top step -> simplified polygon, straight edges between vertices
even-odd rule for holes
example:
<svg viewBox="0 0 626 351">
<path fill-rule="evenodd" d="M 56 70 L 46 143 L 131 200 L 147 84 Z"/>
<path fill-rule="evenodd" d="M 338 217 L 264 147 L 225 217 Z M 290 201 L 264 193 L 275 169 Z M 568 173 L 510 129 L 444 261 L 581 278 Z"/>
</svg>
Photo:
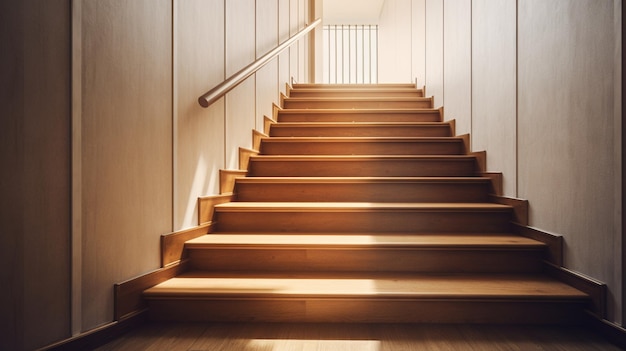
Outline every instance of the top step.
<svg viewBox="0 0 626 351">
<path fill-rule="evenodd" d="M 376 88 L 327 88 L 323 89 L 315 88 L 299 88 L 288 91 L 288 97 L 369 97 L 373 98 L 384 97 L 424 97 L 423 91 L 413 88 L 386 88 L 382 89 Z"/>
<path fill-rule="evenodd" d="M 376 84 L 327 84 L 305 83 L 301 83 L 297 84 L 292 84 L 293 89 L 406 89 L 411 88 L 415 89 L 416 85 L 412 83 L 402 83 L 392 84 L 388 83 Z"/>
</svg>

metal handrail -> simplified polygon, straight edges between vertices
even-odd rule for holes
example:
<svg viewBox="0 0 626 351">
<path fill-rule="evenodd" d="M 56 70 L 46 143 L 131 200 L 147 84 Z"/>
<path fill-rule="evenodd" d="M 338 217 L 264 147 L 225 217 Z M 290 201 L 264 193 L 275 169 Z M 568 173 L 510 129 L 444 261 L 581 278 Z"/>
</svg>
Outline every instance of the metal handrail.
<svg viewBox="0 0 626 351">
<path fill-rule="evenodd" d="M 319 18 L 313 22 L 266 54 L 249 65 L 245 67 L 209 91 L 198 98 L 198 101 L 201 106 L 206 108 L 237 86 L 265 65 L 279 54 L 313 29 L 323 21 Z"/>
</svg>

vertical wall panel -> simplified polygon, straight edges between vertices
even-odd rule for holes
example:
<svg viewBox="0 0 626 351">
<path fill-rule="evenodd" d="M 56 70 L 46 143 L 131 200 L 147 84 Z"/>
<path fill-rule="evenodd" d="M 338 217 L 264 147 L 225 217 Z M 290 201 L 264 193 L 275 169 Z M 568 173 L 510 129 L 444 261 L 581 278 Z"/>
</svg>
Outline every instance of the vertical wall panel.
<svg viewBox="0 0 626 351">
<path fill-rule="evenodd" d="M 435 107 L 441 107 L 444 103 L 444 96 L 443 85 L 444 73 L 443 60 L 444 56 L 443 47 L 443 0 L 426 0 L 426 80 L 425 84 L 427 89 L 427 96 L 434 96 Z"/>
<path fill-rule="evenodd" d="M 224 0 L 186 0 L 175 2 L 175 70 L 176 74 L 175 95 L 176 108 L 174 117 L 175 129 L 175 213 L 174 230 L 197 226 L 197 197 L 205 195 L 219 193 L 219 169 L 225 166 L 224 154 L 225 131 L 224 116 L 224 97 L 205 110 L 196 101 L 199 96 L 223 81 L 225 73 L 224 68 Z"/>
<path fill-rule="evenodd" d="M 614 67 L 615 37 L 613 1 L 522 0 L 519 4 L 519 189 L 521 197 L 529 199 L 532 225 L 565 235 L 564 259 L 567 267 L 608 283 L 610 320 L 620 320 L 621 271 L 614 248 L 621 245 L 621 229 L 614 219 L 620 193 L 613 187 L 621 159 L 618 145 L 620 141 L 613 131 L 621 116 L 615 112 L 614 81 L 619 78 Z"/>
<path fill-rule="evenodd" d="M 426 0 L 412 0 L 412 51 L 411 55 L 412 59 L 412 72 L 411 77 L 414 81 L 417 77 L 417 83 L 419 87 L 425 86 L 426 66 L 426 16 Z"/>
<path fill-rule="evenodd" d="M 83 57 L 82 136 L 83 238 L 82 313 L 83 329 L 87 330 L 111 321 L 113 317 L 113 284 L 159 267 L 159 235 L 172 230 L 172 85 L 171 0 L 146 0 L 118 1 L 85 1 L 82 5 L 83 10 L 82 43 Z"/>
<path fill-rule="evenodd" d="M 0 301 L 0 334 L 0 350 L 15 350 L 24 349 L 24 320 L 23 315 L 24 293 L 24 282 L 27 278 L 24 273 L 24 227 L 25 207 L 23 193 L 25 186 L 23 169 L 26 158 L 24 154 L 24 106 L 25 96 L 23 74 L 24 76 L 24 52 L 23 48 L 24 32 L 22 21 L 25 3 L 4 1 L 0 5 L 0 44 L 3 48 L 3 53 L 0 57 L 0 92 L 0 150 L 0 180 L 0 221 L 3 225 L 0 246 L 0 279 L 4 284 L 3 297 Z"/>
<path fill-rule="evenodd" d="M 271 116 L 272 110 L 272 103 L 277 103 L 279 87 L 278 78 L 278 59 L 274 59 L 256 73 L 256 118 L 255 129 L 263 132 L 263 119 L 264 115 Z M 278 35 L 279 24 L 278 19 L 279 15 L 278 0 L 256 0 L 256 34 L 257 58 L 271 50 L 279 44 Z"/>
<path fill-rule="evenodd" d="M 516 85 L 516 0 L 499 1 L 475 0 L 472 3 L 472 150 L 487 150 L 487 170 L 504 173 L 504 194 L 510 196 L 516 196 Z"/>
<path fill-rule="evenodd" d="M 290 38 L 290 0 L 278 0 L 279 12 L 278 18 L 279 26 L 278 34 L 279 36 L 279 42 L 281 43 Z M 290 79 L 290 62 L 291 50 L 287 49 L 280 54 L 279 59 L 279 79 L 278 83 L 280 92 L 286 93 L 286 89 L 285 85 Z"/>
<path fill-rule="evenodd" d="M 404 83 L 413 81 L 411 74 L 412 61 L 411 60 L 412 54 L 411 25 L 412 5 L 411 0 L 397 0 L 395 1 L 386 1 L 383 6 L 381 13 L 379 25 L 379 61 L 378 65 L 379 71 L 379 83 Z"/>
<path fill-rule="evenodd" d="M 299 6 L 300 0 L 289 0 L 289 30 L 290 36 L 295 35 L 298 31 L 300 27 L 299 24 Z M 298 82 L 298 78 L 299 48 L 300 43 L 296 43 L 289 48 L 290 65 L 289 74 L 290 79 L 293 78 Z"/>
<path fill-rule="evenodd" d="M 71 105 L 70 58 L 71 38 L 70 1 L 58 0 L 44 2 L 27 0 L 16 2 L 0 2 L 0 82 L 0 192 L 0 221 L 2 225 L 0 233 L 0 280 L 3 285 L 0 302 L 0 350 L 30 350 L 39 348 L 70 335 L 70 233 L 71 145 L 70 127 Z"/>
<path fill-rule="evenodd" d="M 445 114 L 446 119 L 456 119 L 456 130 L 459 135 L 471 132 L 471 112 L 472 108 L 471 101 L 471 71 L 472 67 L 471 46 L 472 41 L 471 2 L 464 0 L 445 0 L 444 5 L 444 80 Z"/>
<path fill-rule="evenodd" d="M 226 95 L 226 165 L 226 169 L 238 169 L 238 147 L 251 148 L 251 133 L 255 126 L 255 113 L 256 109 L 254 75 Z M 228 77 L 254 61 L 256 48 L 255 32 L 256 28 L 255 21 L 255 0 L 243 0 L 239 1 L 226 1 L 226 72 Z M 241 103 L 245 101 L 249 103 Z"/>
</svg>

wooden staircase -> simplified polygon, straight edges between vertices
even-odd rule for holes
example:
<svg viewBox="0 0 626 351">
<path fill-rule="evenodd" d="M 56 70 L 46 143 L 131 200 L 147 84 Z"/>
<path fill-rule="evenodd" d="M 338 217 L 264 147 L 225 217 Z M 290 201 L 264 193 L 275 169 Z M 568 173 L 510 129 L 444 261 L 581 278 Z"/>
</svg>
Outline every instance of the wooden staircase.
<svg viewBox="0 0 626 351">
<path fill-rule="evenodd" d="M 466 136 L 455 136 L 454 121 L 443 121 L 443 109 L 433 109 L 432 98 L 423 98 L 423 91 L 408 85 L 295 85 L 281 101 L 282 106 L 260 139 L 257 153 L 249 157 L 246 176 L 235 179 L 232 202 L 215 205 L 211 233 L 188 241 L 185 246 L 190 271 L 144 291 L 151 317 L 156 320 L 187 321 L 489 323 L 580 323 L 590 296 L 542 273 L 547 244 L 513 233 L 514 212 L 512 206 L 491 202 L 491 194 L 498 191 L 482 168 L 477 155 L 470 152 Z"/>
</svg>

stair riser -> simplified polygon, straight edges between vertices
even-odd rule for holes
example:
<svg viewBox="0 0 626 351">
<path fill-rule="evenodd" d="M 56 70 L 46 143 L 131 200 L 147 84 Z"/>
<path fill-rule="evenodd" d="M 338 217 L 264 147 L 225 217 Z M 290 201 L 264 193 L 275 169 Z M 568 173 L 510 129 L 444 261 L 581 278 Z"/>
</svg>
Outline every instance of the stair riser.
<svg viewBox="0 0 626 351">
<path fill-rule="evenodd" d="M 341 142 L 327 141 L 323 142 L 265 141 L 261 143 L 260 150 L 261 154 L 270 155 L 381 155 L 460 155 L 465 151 L 462 142 Z"/>
<path fill-rule="evenodd" d="M 361 125 L 327 126 L 303 126 L 280 124 L 271 125 L 269 135 L 273 137 L 447 137 L 452 136 L 452 131 L 448 124 L 422 126 L 377 126 Z"/>
<path fill-rule="evenodd" d="M 296 113 L 292 111 L 279 111 L 277 119 L 280 122 L 367 122 L 442 122 L 441 114 L 437 111 L 426 113 L 382 113 L 356 113 L 351 111 L 345 112 L 327 112 L 323 113 L 315 112 L 300 112 Z"/>
<path fill-rule="evenodd" d="M 290 97 L 297 98 L 314 98 L 337 97 L 371 98 L 388 97 L 423 97 L 422 92 L 415 89 L 403 91 L 395 90 L 383 91 L 370 90 L 362 89 L 354 91 L 326 90 L 321 90 L 292 90 L 290 93 Z"/>
<path fill-rule="evenodd" d="M 302 212 L 275 211 L 267 212 L 263 211 L 251 212 L 237 211 L 221 212 L 218 207 L 214 218 L 216 222 L 215 226 L 216 232 L 231 233 L 243 232 L 276 233 L 312 233 L 316 232 L 335 233 L 345 232 L 350 233 L 366 232 L 385 233 L 470 232 L 506 232 L 510 230 L 511 213 L 507 212 L 488 211 L 474 212 L 469 211 L 463 212 L 396 211 L 386 212 L 373 210 L 369 211 L 340 211 L 326 212 L 322 210 Z"/>
<path fill-rule="evenodd" d="M 188 250 L 192 269 L 227 272 L 232 271 L 261 272 L 309 272 L 314 271 L 391 272 L 474 273 L 524 273 L 539 272 L 541 268 L 542 251 L 536 250 L 509 250 L 505 249 L 500 251 L 475 249 L 354 249 L 308 249 L 296 248 L 274 249 L 270 248 L 230 249 L 218 249 L 196 249 Z"/>
<path fill-rule="evenodd" d="M 292 160 L 260 160 L 256 158 L 251 158 L 249 166 L 249 176 L 325 176 L 348 177 L 356 176 L 367 177 L 384 177 L 388 176 L 405 177 L 437 176 L 441 177 L 456 176 L 474 176 L 476 169 L 475 159 L 441 160 L 422 159 L 414 160 Z"/>
<path fill-rule="evenodd" d="M 432 100 L 428 99 L 420 99 L 404 101 L 403 100 L 393 101 L 362 100 L 358 101 L 327 101 L 321 100 L 317 101 L 312 99 L 310 100 L 296 100 L 284 99 L 283 108 L 290 109 L 357 109 L 371 109 L 376 108 L 380 109 L 403 108 L 433 108 Z"/>
<path fill-rule="evenodd" d="M 334 299 L 257 299 L 251 300 L 231 298 L 208 300 L 197 300 L 187 298 L 179 300 L 149 300 L 150 319 L 156 321 L 199 322 L 284 322 L 339 323 L 457 323 L 485 324 L 489 323 L 510 324 L 582 324 L 585 319 L 582 304 L 574 302 L 497 300 L 432 300 Z"/>
<path fill-rule="evenodd" d="M 263 202 L 292 202 L 296 201 L 311 202 L 329 201 L 334 202 L 467 202 L 488 202 L 489 183 L 381 183 L 377 184 L 371 183 L 252 183 L 238 182 L 235 186 L 235 192 L 238 201 Z"/>
</svg>

